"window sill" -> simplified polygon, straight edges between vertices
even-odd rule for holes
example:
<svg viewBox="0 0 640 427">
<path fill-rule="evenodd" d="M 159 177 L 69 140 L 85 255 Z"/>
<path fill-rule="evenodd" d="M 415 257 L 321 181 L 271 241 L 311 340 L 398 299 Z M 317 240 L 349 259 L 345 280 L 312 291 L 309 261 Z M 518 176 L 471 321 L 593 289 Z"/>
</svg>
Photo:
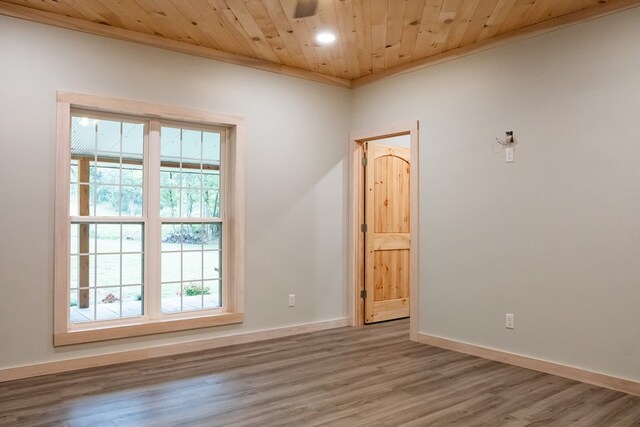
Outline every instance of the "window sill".
<svg viewBox="0 0 640 427">
<path fill-rule="evenodd" d="M 228 313 L 175 319 L 148 321 L 122 325 L 70 331 L 54 335 L 54 346 L 56 347 L 77 344 L 126 338 L 187 330 L 242 323 L 244 319 L 243 313 Z"/>
</svg>

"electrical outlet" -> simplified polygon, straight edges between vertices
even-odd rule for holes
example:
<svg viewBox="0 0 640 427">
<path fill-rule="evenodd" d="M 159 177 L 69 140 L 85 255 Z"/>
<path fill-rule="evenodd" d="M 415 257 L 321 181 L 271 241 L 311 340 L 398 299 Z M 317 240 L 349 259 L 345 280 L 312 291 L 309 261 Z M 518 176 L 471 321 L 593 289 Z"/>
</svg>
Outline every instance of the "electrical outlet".
<svg viewBox="0 0 640 427">
<path fill-rule="evenodd" d="M 288 303 L 289 307 L 294 307 L 295 305 L 295 294 L 289 294 L 288 299 L 289 302 Z"/>
<path fill-rule="evenodd" d="M 506 325 L 505 325 L 507 329 L 514 329 L 514 314 L 508 313 L 506 313 Z"/>
</svg>

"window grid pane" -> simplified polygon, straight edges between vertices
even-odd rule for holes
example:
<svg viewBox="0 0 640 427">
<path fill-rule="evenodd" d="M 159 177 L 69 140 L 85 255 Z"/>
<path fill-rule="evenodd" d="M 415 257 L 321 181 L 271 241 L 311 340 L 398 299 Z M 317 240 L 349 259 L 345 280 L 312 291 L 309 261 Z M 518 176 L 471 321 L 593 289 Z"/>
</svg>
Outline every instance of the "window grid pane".
<svg viewBox="0 0 640 427">
<path fill-rule="evenodd" d="M 108 320 L 143 315 L 144 257 L 143 247 L 144 235 L 144 223 L 72 223 L 70 237 L 70 268 L 69 281 L 70 303 L 70 317 L 72 324 L 98 320 Z"/>
<path fill-rule="evenodd" d="M 200 131 L 170 127 L 161 127 L 160 204 L 160 216 L 166 218 L 220 218 L 220 134 L 215 132 Z"/>
<path fill-rule="evenodd" d="M 144 124 L 90 118 L 73 115 L 72 121 L 70 177 L 70 215 L 75 216 L 142 216 L 143 208 L 143 160 Z"/>
<path fill-rule="evenodd" d="M 161 233 L 162 238 L 161 249 L 161 309 L 163 313 L 173 313 L 221 307 L 222 260 L 221 239 L 221 223 L 163 223 Z"/>
</svg>

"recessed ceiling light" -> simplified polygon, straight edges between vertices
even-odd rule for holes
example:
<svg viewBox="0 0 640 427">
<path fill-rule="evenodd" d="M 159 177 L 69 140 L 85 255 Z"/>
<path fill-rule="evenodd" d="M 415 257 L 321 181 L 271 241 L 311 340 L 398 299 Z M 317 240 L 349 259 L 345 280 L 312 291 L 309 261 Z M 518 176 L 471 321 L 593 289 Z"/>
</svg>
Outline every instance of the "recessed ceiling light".
<svg viewBox="0 0 640 427">
<path fill-rule="evenodd" d="M 336 36 L 333 32 L 324 31 L 317 34 L 316 37 L 317 42 L 318 42 L 322 44 L 327 44 L 332 43 L 336 40 Z"/>
</svg>

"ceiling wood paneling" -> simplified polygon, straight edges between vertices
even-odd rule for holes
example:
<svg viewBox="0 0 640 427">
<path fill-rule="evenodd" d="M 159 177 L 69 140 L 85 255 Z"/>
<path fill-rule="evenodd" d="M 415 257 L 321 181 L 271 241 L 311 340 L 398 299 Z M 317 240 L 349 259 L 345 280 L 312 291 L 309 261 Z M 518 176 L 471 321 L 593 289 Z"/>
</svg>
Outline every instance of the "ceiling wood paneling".
<svg viewBox="0 0 640 427">
<path fill-rule="evenodd" d="M 640 0 L 321 0 L 317 16 L 303 19 L 291 18 L 297 0 L 1 0 L 0 13 L 50 24 L 166 48 L 349 87 L 351 80 L 361 84 L 468 52 L 514 36 L 531 35 L 565 25 L 638 5 Z M 337 42 L 329 46 L 320 46 L 313 38 L 319 29 L 333 29 L 338 35 Z"/>
</svg>

